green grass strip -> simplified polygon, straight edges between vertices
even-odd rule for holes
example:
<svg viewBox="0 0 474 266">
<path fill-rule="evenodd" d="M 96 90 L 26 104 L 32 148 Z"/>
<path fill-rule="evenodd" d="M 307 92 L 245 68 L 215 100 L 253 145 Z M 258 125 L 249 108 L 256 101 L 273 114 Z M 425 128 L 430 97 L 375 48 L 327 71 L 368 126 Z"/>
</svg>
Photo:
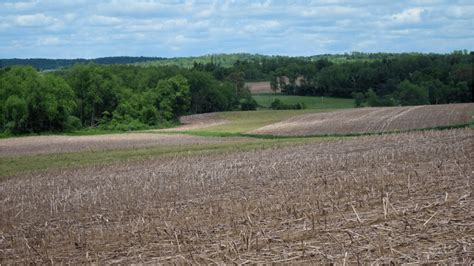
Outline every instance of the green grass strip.
<svg viewBox="0 0 474 266">
<path fill-rule="evenodd" d="M 28 155 L 0 157 L 0 181 L 3 181 L 12 176 L 23 173 L 53 169 L 63 169 L 80 166 L 89 165 L 95 165 L 123 161 L 151 159 L 175 156 L 186 156 L 204 154 L 222 153 L 264 149 L 292 145 L 304 144 L 313 141 L 320 141 L 325 139 L 317 138 L 319 139 L 304 139 L 282 140 L 278 139 L 272 140 L 251 140 L 244 142 L 229 142 L 214 144 L 171 145 L 153 147 L 137 149 L 107 150 L 54 154 Z"/>
<path fill-rule="evenodd" d="M 474 121 L 469 123 L 445 126 L 441 126 L 426 128 L 415 129 L 401 130 L 397 130 L 382 132 L 349 133 L 345 133 L 339 134 L 337 133 L 329 134 L 297 135 L 292 136 L 288 135 L 255 134 L 242 133 L 236 132 L 205 131 L 194 131 L 190 130 L 182 131 L 141 131 L 141 133 L 171 134 L 182 134 L 205 137 L 242 137 L 260 139 L 276 140 L 281 139 L 296 139 L 319 138 L 324 138 L 326 139 L 331 138 L 350 137 L 395 134 L 413 132 L 436 130 L 444 130 L 460 128 L 474 128 Z"/>
</svg>

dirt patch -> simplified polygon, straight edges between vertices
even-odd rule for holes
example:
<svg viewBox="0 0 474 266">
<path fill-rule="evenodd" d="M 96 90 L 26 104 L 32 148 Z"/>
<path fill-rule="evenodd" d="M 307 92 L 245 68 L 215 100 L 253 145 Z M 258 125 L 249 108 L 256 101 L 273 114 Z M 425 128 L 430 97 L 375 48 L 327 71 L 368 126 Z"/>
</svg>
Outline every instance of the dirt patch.
<svg viewBox="0 0 474 266">
<path fill-rule="evenodd" d="M 90 136 L 38 136 L 14 138 L 4 139 L 0 139 L 0 157 L 11 156 L 41 154 L 66 153 L 70 152 L 91 151 L 123 149 L 150 147 L 164 145 L 178 145 L 201 144 L 209 144 L 229 141 L 233 141 L 233 138 L 206 137 L 202 137 L 186 135 L 170 135 L 151 133 L 131 133 L 129 134 L 117 134 Z"/>
<path fill-rule="evenodd" d="M 336 134 L 365 133 L 372 133 L 398 131 L 464 124 L 472 120 L 474 112 L 474 103 L 466 104 L 432 105 L 423 106 L 403 107 L 362 108 L 330 112 L 307 114 L 290 118 L 281 122 L 266 126 L 250 132 L 256 134 L 265 134 L 290 136 Z"/>
<path fill-rule="evenodd" d="M 401 264 L 406 263 L 471 264 L 474 251 L 474 202 L 472 187 L 474 130 L 469 129 L 417 132 L 393 135 L 362 137 L 347 140 L 308 144 L 302 146 L 214 155 L 189 156 L 106 165 L 22 175 L 0 183 L 0 264 L 47 264 L 52 263 L 75 264 L 141 263 L 190 264 L 292 263 L 339 264 Z"/>
<path fill-rule="evenodd" d="M 276 92 L 272 90 L 270 84 L 270 82 L 266 81 L 262 81 L 264 82 L 246 82 L 245 85 L 249 87 L 250 91 L 253 94 L 270 93 L 274 93 Z M 277 90 L 277 92 L 280 92 L 280 90 Z"/>
<path fill-rule="evenodd" d="M 218 113 L 206 113 L 204 114 L 199 114 L 184 116 L 180 118 L 181 126 L 173 128 L 154 130 L 152 131 L 182 131 L 200 129 L 218 125 L 228 124 L 230 121 L 226 119 L 220 117 Z"/>
</svg>

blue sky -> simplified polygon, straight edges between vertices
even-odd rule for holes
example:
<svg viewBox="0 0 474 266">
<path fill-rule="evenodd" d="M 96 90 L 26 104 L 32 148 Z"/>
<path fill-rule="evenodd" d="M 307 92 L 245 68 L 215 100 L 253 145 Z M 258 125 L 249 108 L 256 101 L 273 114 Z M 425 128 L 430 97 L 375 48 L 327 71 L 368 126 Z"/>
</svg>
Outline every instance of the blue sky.
<svg viewBox="0 0 474 266">
<path fill-rule="evenodd" d="M 18 1 L 0 0 L 0 58 L 89 58 L 109 56 L 155 56 L 168 57 L 201 55 L 205 54 L 246 52 L 273 55 L 310 55 L 328 53 L 341 53 L 354 51 L 371 52 L 431 52 L 444 53 L 462 49 L 474 50 L 474 0 L 447 1 L 435 0 L 392 1 L 374 0 L 348 1 L 329 0 L 313 1 L 280 1 L 274 0 L 236 1 L 200 1 L 110 0 L 24 0 Z"/>
</svg>

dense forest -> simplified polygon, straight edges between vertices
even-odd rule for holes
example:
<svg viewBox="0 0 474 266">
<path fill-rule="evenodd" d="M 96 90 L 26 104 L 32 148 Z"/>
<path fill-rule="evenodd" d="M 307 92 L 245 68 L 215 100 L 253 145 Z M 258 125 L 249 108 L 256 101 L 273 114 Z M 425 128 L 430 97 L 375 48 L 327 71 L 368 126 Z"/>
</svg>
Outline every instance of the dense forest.
<svg viewBox="0 0 474 266">
<path fill-rule="evenodd" d="M 227 79 L 217 80 L 209 73 L 193 69 L 182 69 L 175 67 L 145 67 L 120 65 L 102 66 L 94 64 L 79 65 L 60 71 L 42 73 L 29 66 L 17 66 L 2 68 L 0 74 L 0 130 L 9 133 L 26 133 L 76 130 L 85 127 L 95 127 L 111 130 L 128 130 L 163 126 L 176 121 L 179 116 L 185 114 L 245 109 L 255 109 L 256 105 L 251 99 L 249 91 L 244 88 L 243 77 L 237 74 L 231 74 Z"/>
<path fill-rule="evenodd" d="M 239 57 L 235 54 L 226 58 L 234 62 L 223 64 L 223 56 L 210 57 L 207 63 L 193 61 L 192 66 L 172 65 L 160 66 L 120 64 L 102 65 L 96 63 L 80 64 L 52 71 L 40 71 L 30 66 L 11 66 L 0 68 L 0 132 L 10 133 L 55 132 L 69 131 L 89 127 L 110 130 L 127 130 L 165 126 L 175 122 L 180 115 L 232 110 L 255 110 L 257 105 L 243 82 L 251 80 L 270 80 L 272 88 L 290 95 L 304 95 L 354 98 L 356 106 L 381 106 L 454 103 L 473 101 L 473 65 L 474 55 L 462 50 L 448 54 L 367 54 L 357 53 L 341 56 L 322 55 L 317 57 L 247 56 Z M 275 103 L 274 109 L 299 108 L 280 103 Z M 99 62 L 108 64 L 107 60 Z"/>
<path fill-rule="evenodd" d="M 474 53 L 465 51 L 457 51 L 450 54 L 371 54 L 355 53 L 349 56 L 344 60 L 340 57 L 302 58 L 281 57 L 265 58 L 259 60 L 237 61 L 232 68 L 224 68 L 216 64 L 195 64 L 195 68 L 213 73 L 216 78 L 221 78 L 231 73 L 243 73 L 244 80 L 270 80 L 272 88 L 289 95 L 324 96 L 354 98 L 356 106 L 380 106 L 434 104 L 465 102 L 473 102 L 473 71 Z"/>
</svg>

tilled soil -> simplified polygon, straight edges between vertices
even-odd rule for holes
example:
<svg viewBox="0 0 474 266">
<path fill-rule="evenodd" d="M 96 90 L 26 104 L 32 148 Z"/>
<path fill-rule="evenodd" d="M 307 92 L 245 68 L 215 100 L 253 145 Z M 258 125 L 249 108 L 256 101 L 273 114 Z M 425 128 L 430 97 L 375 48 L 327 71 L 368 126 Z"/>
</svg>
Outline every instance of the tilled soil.
<svg viewBox="0 0 474 266">
<path fill-rule="evenodd" d="M 180 131 L 193 130 L 205 128 L 213 126 L 221 125 L 229 123 L 229 120 L 221 118 L 218 113 L 206 113 L 202 114 L 197 114 L 184 116 L 180 117 L 181 126 L 173 128 L 161 129 L 157 131 Z"/>
<path fill-rule="evenodd" d="M 474 215 L 473 182 L 474 132 L 471 128 L 453 130 L 416 132 L 393 135 L 370 136 L 308 144 L 299 146 L 211 155 L 190 156 L 78 168 L 23 175 L 0 183 L 0 264 L 59 263 L 201 263 L 336 263 L 340 264 L 371 263 L 417 263 L 470 264 L 474 255 Z"/>
<path fill-rule="evenodd" d="M 250 91 L 252 94 L 271 93 L 275 93 L 275 91 L 273 91 L 271 87 L 270 82 L 266 81 L 262 81 L 264 82 L 246 82 L 244 85 L 249 87 Z M 280 90 L 277 90 L 277 92 L 280 92 Z"/>
<path fill-rule="evenodd" d="M 313 135 L 338 134 L 365 133 L 375 133 L 395 131 L 403 131 L 416 129 L 465 124 L 473 119 L 474 111 L 474 103 L 466 104 L 432 105 L 424 106 L 402 107 L 361 108 L 330 112 L 306 114 L 290 118 L 281 122 L 269 125 L 250 132 L 254 134 L 265 134 L 290 136 Z"/>
<path fill-rule="evenodd" d="M 4 139 L 0 139 L 0 157 L 42 154 L 65 153 L 71 152 L 92 151 L 141 148 L 158 146 L 163 145 L 178 145 L 201 144 L 210 144 L 241 140 L 237 138 L 204 137 L 185 135 L 171 135 L 151 133 L 130 133 L 128 134 L 115 134 L 91 136 L 38 136 L 24 137 Z"/>
</svg>

